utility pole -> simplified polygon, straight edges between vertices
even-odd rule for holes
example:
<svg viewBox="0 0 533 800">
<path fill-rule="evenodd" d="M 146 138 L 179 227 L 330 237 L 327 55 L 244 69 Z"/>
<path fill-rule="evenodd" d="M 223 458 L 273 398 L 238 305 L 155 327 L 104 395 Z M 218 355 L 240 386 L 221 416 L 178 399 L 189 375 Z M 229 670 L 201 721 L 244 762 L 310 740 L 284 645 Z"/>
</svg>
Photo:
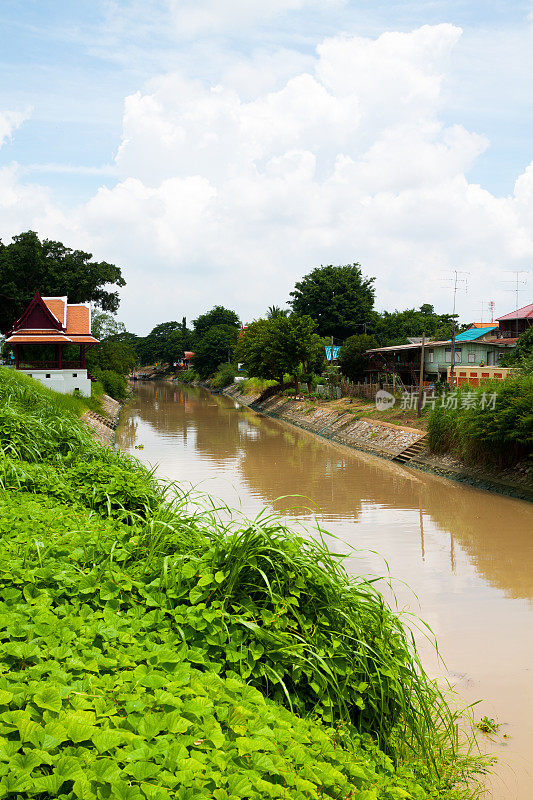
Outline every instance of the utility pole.
<svg viewBox="0 0 533 800">
<path fill-rule="evenodd" d="M 417 416 L 420 417 L 422 412 L 423 384 L 424 368 L 424 359 L 425 337 L 425 331 L 422 336 L 420 362 L 419 385 L 418 399 Z"/>
</svg>

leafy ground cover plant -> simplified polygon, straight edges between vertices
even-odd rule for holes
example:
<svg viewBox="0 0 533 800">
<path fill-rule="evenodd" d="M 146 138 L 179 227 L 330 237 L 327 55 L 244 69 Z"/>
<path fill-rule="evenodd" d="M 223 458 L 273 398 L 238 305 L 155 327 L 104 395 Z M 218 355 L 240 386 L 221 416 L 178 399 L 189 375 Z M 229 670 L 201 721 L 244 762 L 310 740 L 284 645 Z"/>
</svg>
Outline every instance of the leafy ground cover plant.
<svg viewBox="0 0 533 800">
<path fill-rule="evenodd" d="M 19 394 L 7 391 L 0 371 L 0 420 L 10 419 L 0 439 L 4 454 L 0 461 L 0 531 L 0 797 L 137 798 L 335 797 L 388 798 L 466 797 L 466 787 L 457 785 L 477 764 L 459 756 L 455 715 L 420 667 L 412 641 L 370 581 L 349 579 L 339 558 L 321 544 L 290 534 L 277 518 L 262 515 L 251 522 L 196 505 L 174 487 L 161 487 L 138 462 L 94 444 L 77 419 L 25 383 Z"/>
</svg>

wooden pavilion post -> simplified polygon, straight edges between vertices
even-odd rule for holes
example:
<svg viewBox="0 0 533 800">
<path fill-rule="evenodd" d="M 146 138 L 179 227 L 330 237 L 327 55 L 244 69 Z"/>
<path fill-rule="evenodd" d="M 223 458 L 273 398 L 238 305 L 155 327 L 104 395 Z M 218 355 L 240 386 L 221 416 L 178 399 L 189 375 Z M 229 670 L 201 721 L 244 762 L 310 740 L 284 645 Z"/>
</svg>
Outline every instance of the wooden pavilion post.
<svg viewBox="0 0 533 800">
<path fill-rule="evenodd" d="M 62 359 L 62 345 L 58 343 L 57 345 L 56 343 L 56 367 L 57 369 L 61 369 Z"/>
<path fill-rule="evenodd" d="M 80 355 L 81 369 L 85 369 L 86 365 L 85 358 L 85 344 L 81 344 L 80 347 Z"/>
<path fill-rule="evenodd" d="M 19 345 L 15 343 L 14 347 L 15 351 L 15 367 L 18 371 L 20 362 L 19 353 Z"/>
</svg>

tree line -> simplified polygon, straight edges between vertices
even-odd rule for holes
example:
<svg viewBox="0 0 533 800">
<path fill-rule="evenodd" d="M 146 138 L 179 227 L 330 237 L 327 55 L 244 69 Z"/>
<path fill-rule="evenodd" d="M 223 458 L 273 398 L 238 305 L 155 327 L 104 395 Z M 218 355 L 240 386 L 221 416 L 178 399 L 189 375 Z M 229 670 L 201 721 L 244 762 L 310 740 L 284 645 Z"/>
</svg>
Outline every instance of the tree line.
<svg viewBox="0 0 533 800">
<path fill-rule="evenodd" d="M 39 238 L 35 232 L 28 231 L 17 236 L 8 244 L 0 243 L 0 328 L 4 333 L 21 314 L 37 289 L 44 295 L 68 295 L 70 302 L 93 302 L 97 309 L 93 319 L 93 333 L 102 342 L 88 351 L 87 366 L 112 388 L 115 394 L 125 390 L 125 377 L 136 365 L 175 364 L 189 351 L 194 351 L 193 367 L 201 379 L 212 376 L 221 364 L 243 363 L 249 374 L 281 381 L 288 373 L 296 381 L 311 382 L 312 376 L 323 369 L 325 344 L 342 345 L 340 362 L 343 373 L 356 381 L 365 373 L 364 351 L 372 347 L 405 343 L 408 336 L 425 336 L 435 339 L 449 339 L 458 316 L 437 313 L 429 303 L 413 309 L 379 312 L 375 310 L 375 279 L 364 275 L 359 263 L 319 266 L 296 283 L 285 308 L 270 306 L 263 317 L 243 326 L 237 312 L 219 305 L 194 319 L 189 327 L 185 318 L 158 323 L 146 337 L 129 332 L 115 316 L 119 303 L 118 289 L 126 285 L 120 268 L 106 262 L 93 261 L 91 253 L 71 249 L 59 242 Z"/>
</svg>

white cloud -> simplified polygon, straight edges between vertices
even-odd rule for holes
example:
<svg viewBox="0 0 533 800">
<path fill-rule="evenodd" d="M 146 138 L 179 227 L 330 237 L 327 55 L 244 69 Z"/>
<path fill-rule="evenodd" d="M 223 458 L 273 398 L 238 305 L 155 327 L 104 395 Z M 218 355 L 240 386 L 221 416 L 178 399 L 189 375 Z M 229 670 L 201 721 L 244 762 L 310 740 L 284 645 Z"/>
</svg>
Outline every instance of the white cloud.
<svg viewBox="0 0 533 800">
<path fill-rule="evenodd" d="M 191 37 L 200 34 L 225 32 L 248 27 L 255 24 L 267 21 L 288 12 L 300 11 L 306 7 L 324 5 L 328 6 L 343 5 L 345 0 L 267 0 L 224 0 L 224 4 L 218 0 L 170 0 L 169 4 L 178 35 Z"/>
<path fill-rule="evenodd" d="M 342 36 L 324 39 L 312 61 L 280 55 L 282 63 L 272 79 L 264 76 L 264 59 L 238 60 L 214 86 L 169 72 L 125 99 L 123 135 L 115 160 L 120 181 L 113 187 L 102 187 L 86 205 L 66 215 L 53 208 L 47 195 L 25 191 L 11 174 L 13 203 L 40 222 L 40 230 L 123 266 L 128 280 L 121 313 L 130 328 L 142 332 L 160 320 L 193 317 L 218 302 L 237 309 L 245 321 L 263 312 L 269 304 L 285 302 L 295 281 L 317 264 L 360 261 L 366 274 L 377 275 L 378 307 L 401 308 L 432 301 L 443 312 L 451 304 L 440 276 L 453 267 L 471 271 L 471 297 L 460 299 L 459 310 L 473 318 L 484 300 L 495 299 L 500 314 L 508 310 L 509 299 L 499 281 L 503 270 L 533 257 L 533 165 L 517 180 L 514 197 L 499 198 L 464 177 L 488 145 L 486 138 L 458 124 L 446 125 L 441 121 L 443 87 L 461 30 L 448 24 L 422 27 L 410 33 L 387 33 L 375 39 Z M 193 9 L 182 2 L 177 13 Z"/>
<path fill-rule="evenodd" d="M 7 110 L 3 111 L 0 111 L 0 148 L 4 142 L 11 137 L 15 129 L 19 127 L 29 115 L 29 109 L 23 112 L 19 111 L 14 111 Z"/>
</svg>

